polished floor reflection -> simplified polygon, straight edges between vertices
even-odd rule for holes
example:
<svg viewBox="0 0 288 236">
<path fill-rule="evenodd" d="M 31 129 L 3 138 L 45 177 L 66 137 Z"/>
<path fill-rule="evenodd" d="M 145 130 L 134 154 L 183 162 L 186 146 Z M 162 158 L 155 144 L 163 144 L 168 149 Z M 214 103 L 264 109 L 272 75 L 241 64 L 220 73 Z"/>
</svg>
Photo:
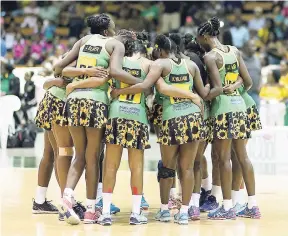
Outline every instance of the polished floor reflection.
<svg viewBox="0 0 288 236">
<path fill-rule="evenodd" d="M 121 212 L 114 219 L 114 224 L 110 227 L 103 227 L 99 225 L 86 225 L 70 226 L 63 222 L 58 222 L 56 215 L 31 215 L 32 200 L 37 182 L 37 168 L 30 169 L 9 167 L 1 169 L 1 231 L 0 235 L 7 236 L 76 236 L 86 236 L 99 235 L 108 236 L 112 235 L 139 236 L 145 235 L 154 236 L 180 235 L 199 236 L 203 235 L 208 236 L 269 236 L 273 235 L 278 236 L 287 236 L 288 208 L 287 204 L 288 194 L 287 181 L 288 183 L 288 176 L 269 176 L 257 175 L 257 186 L 258 200 L 263 217 L 259 220 L 241 219 L 234 221 L 211 221 L 206 219 L 206 214 L 202 214 L 200 222 L 190 222 L 188 226 L 179 226 L 172 223 L 163 223 L 155 222 L 153 218 L 159 206 L 159 193 L 158 184 L 156 180 L 156 172 L 152 171 L 146 171 L 145 176 L 144 187 L 145 195 L 151 207 L 146 213 L 149 219 L 149 224 L 140 226 L 128 226 L 128 219 L 131 207 L 131 196 L 129 186 L 130 173 L 125 170 L 119 170 L 113 202 L 121 208 Z M 48 190 L 48 199 L 57 203 L 59 198 L 59 190 L 54 175 Z M 77 199 L 81 200 L 85 200 L 85 185 L 84 178 L 82 178 L 76 190 Z M 34 162 L 27 161 L 28 165 Z"/>
</svg>

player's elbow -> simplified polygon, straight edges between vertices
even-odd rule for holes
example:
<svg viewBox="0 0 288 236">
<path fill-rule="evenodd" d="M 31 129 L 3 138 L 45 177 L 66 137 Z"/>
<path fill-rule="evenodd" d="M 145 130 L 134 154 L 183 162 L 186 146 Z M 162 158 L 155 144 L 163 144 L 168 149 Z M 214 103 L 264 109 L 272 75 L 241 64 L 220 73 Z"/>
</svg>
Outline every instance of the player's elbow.
<svg viewBox="0 0 288 236">
<path fill-rule="evenodd" d="M 120 76 L 118 75 L 121 75 L 121 70 L 120 69 L 111 67 L 110 70 L 110 75 L 112 78 L 116 78 Z"/>
</svg>

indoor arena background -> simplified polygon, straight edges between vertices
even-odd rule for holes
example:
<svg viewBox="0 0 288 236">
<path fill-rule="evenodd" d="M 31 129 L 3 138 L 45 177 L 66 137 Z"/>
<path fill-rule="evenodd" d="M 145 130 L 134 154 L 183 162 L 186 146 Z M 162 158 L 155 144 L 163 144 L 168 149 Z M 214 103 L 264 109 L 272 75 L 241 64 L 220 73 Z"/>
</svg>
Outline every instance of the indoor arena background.
<svg viewBox="0 0 288 236">
<path fill-rule="evenodd" d="M 10 195 L 9 191 L 17 189 L 21 185 L 28 185 L 32 192 L 36 184 L 36 170 L 42 157 L 43 147 L 43 131 L 35 128 L 33 121 L 38 105 L 44 94 L 42 86 L 46 78 L 51 76 L 53 65 L 57 58 L 72 47 L 78 39 L 89 33 L 85 20 L 87 16 L 104 12 L 112 16 L 118 29 L 126 29 L 138 31 L 144 30 L 150 33 L 152 43 L 157 33 L 179 32 L 183 34 L 190 33 L 196 36 L 198 24 L 216 15 L 221 21 L 221 32 L 219 39 L 224 44 L 233 45 L 242 50 L 244 59 L 254 84 L 249 93 L 255 101 L 260 111 L 260 115 L 263 126 L 263 130 L 255 132 L 248 144 L 248 150 L 249 156 L 253 163 L 257 176 L 262 176 L 262 181 L 273 185 L 273 176 L 277 178 L 278 185 L 274 185 L 274 190 L 268 189 L 264 183 L 258 188 L 261 193 L 273 191 L 277 188 L 285 188 L 287 200 L 288 154 L 288 1 L 270 1 L 266 2 L 254 1 L 195 1 L 191 2 L 173 1 L 168 2 L 160 1 L 99 2 L 92 1 L 1 1 L 1 93 L 0 102 L 1 166 L 6 169 L 1 175 L 1 189 L 5 189 L 1 196 L 6 204 L 17 204 L 17 200 L 13 201 L 15 193 Z M 152 171 L 156 181 L 156 175 L 157 163 L 160 158 L 159 148 L 156 142 L 156 137 L 152 131 L 150 139 L 152 148 L 145 152 L 145 171 Z M 9 112 L 9 107 L 14 105 L 5 99 L 6 95 L 15 95 L 21 99 L 21 108 L 12 116 Z M 27 94 L 25 83 L 35 87 L 35 96 L 26 100 Z M 35 170 L 28 178 L 18 169 L 31 168 Z M 14 186 L 11 182 L 4 181 L 9 178 L 24 179 Z M 120 170 L 128 169 L 126 153 Z M 158 203 L 159 196 L 150 195 L 146 198 Z M 25 81 L 24 76 L 26 72 L 30 72 L 31 80 Z M 206 152 L 211 170 L 210 147 Z M 40 232 L 27 235 L 44 235 L 40 226 Z M 4 148 L 8 136 L 8 150 Z M 279 181 L 287 179 L 285 183 L 279 185 Z M 26 235 L 26 234 L 7 234 L 2 235 Z M 8 134 L 4 131 L 9 125 Z M 46 219 L 41 217 L 40 223 Z M 32 203 L 27 201 L 29 208 Z M 13 167 L 13 172 L 7 171 Z M 22 193 L 19 189 L 16 195 Z M 286 201 L 280 204 L 288 205 Z M 271 204 L 277 204 L 272 200 Z"/>
</svg>

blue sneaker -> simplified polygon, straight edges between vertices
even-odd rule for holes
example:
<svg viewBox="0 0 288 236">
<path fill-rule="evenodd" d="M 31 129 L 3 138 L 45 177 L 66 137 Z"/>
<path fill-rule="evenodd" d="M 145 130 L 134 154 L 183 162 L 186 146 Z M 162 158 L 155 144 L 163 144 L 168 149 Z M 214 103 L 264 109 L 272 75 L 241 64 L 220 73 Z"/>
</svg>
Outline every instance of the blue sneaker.
<svg viewBox="0 0 288 236">
<path fill-rule="evenodd" d="M 171 219 L 170 211 L 169 210 L 165 210 L 161 211 L 161 208 L 156 214 L 155 219 L 156 221 L 165 222 L 169 222 Z"/>
<path fill-rule="evenodd" d="M 180 225 L 188 225 L 188 220 L 189 218 L 188 213 L 180 213 L 180 210 L 174 217 L 174 223 L 176 223 Z"/>
<path fill-rule="evenodd" d="M 227 211 L 225 210 L 223 206 L 222 207 L 208 213 L 208 219 L 215 220 L 224 220 L 228 219 L 235 220 L 236 218 L 236 214 L 233 208 L 232 208 Z"/>
<path fill-rule="evenodd" d="M 115 205 L 111 203 L 110 208 L 110 214 L 115 214 L 120 212 L 120 208 L 116 207 Z M 102 210 L 103 206 L 103 200 L 101 197 L 101 200 L 97 203 L 96 204 L 96 208 L 101 208 Z"/>
<path fill-rule="evenodd" d="M 197 207 L 192 205 L 188 210 L 188 215 L 190 220 L 191 219 L 193 221 L 200 220 L 200 212 L 199 207 Z"/>
<path fill-rule="evenodd" d="M 207 198 L 208 198 L 211 193 L 211 190 L 205 191 L 205 189 L 203 188 L 201 188 L 200 198 L 199 202 L 200 208 L 204 203 Z"/>
<path fill-rule="evenodd" d="M 245 209 L 246 205 L 247 204 L 240 205 L 242 204 L 236 203 L 234 207 L 233 208 L 236 214 L 237 217 L 238 215 L 238 213 Z"/>
<path fill-rule="evenodd" d="M 141 208 L 144 210 L 148 210 L 149 206 L 149 205 L 144 196 L 145 195 L 142 195 L 141 204 Z"/>
<path fill-rule="evenodd" d="M 202 206 L 200 207 L 200 211 L 203 212 L 207 212 L 218 208 L 219 207 L 219 203 L 217 203 L 215 196 L 211 195 L 204 201 L 204 202 Z"/>
<path fill-rule="evenodd" d="M 144 216 L 142 212 L 140 214 L 132 213 L 131 212 L 130 218 L 130 222 L 129 220 L 130 225 L 137 225 L 146 224 L 148 223 L 148 219 Z"/>
<path fill-rule="evenodd" d="M 238 217 L 248 218 L 255 219 L 259 219 L 261 218 L 261 214 L 258 206 L 254 206 L 254 207 L 250 209 L 248 208 L 248 204 L 246 204 L 245 208 L 241 211 L 238 213 Z"/>
<path fill-rule="evenodd" d="M 58 220 L 60 221 L 64 221 L 64 213 L 63 215 L 60 211 L 58 215 Z"/>
</svg>

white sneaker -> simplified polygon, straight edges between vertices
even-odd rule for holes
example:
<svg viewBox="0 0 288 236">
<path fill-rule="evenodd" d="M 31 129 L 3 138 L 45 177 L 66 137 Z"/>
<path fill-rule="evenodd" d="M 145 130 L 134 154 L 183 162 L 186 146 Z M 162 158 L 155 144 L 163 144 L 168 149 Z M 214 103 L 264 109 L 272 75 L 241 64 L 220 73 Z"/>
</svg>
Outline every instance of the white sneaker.
<svg viewBox="0 0 288 236">
<path fill-rule="evenodd" d="M 130 225 L 135 225 L 146 224 L 148 223 L 148 219 L 141 213 L 143 212 L 139 213 L 141 214 L 131 213 L 130 218 Z"/>
</svg>

